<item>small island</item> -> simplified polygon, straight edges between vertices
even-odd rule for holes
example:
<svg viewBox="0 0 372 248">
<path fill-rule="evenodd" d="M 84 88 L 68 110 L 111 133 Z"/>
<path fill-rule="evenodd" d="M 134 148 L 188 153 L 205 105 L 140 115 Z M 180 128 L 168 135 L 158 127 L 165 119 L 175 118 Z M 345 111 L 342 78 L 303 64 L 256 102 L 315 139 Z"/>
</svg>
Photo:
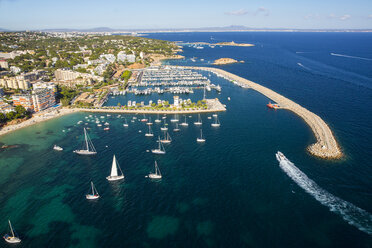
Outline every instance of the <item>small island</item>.
<svg viewBox="0 0 372 248">
<path fill-rule="evenodd" d="M 223 42 L 217 43 L 214 45 L 225 46 L 234 46 L 245 47 L 249 47 L 254 46 L 254 44 L 244 43 L 236 43 L 233 41 L 229 42 Z"/>
<path fill-rule="evenodd" d="M 223 65 L 236 63 L 240 62 L 236 60 L 231 58 L 222 58 L 215 60 L 213 64 L 216 65 Z"/>
</svg>

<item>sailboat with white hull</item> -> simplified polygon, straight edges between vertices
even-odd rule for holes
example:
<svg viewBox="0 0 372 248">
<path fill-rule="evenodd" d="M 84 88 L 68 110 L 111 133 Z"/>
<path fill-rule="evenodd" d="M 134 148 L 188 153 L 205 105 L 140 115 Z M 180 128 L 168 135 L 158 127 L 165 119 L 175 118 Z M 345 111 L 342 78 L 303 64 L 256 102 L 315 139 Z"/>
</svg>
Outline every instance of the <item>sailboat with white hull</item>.
<svg viewBox="0 0 372 248">
<path fill-rule="evenodd" d="M 121 169 L 116 160 L 116 158 L 114 154 L 112 165 L 111 172 L 110 176 L 109 176 L 105 178 L 109 181 L 114 181 L 124 179 L 124 175 Z M 118 172 L 118 168 L 121 174 L 119 176 Z"/>
<path fill-rule="evenodd" d="M 91 193 L 86 195 L 86 199 L 91 200 L 98 199 L 100 196 L 98 192 L 93 183 L 92 181 L 91 183 Z"/>
<path fill-rule="evenodd" d="M 201 128 L 200 133 L 200 137 L 197 138 L 197 142 L 205 142 L 206 141 L 204 137 L 203 138 L 202 130 Z"/>
<path fill-rule="evenodd" d="M 215 120 L 214 123 L 211 124 L 212 127 L 220 127 L 220 123 L 218 117 L 219 116 L 215 116 Z"/>
<path fill-rule="evenodd" d="M 165 151 L 165 149 L 161 141 L 160 142 L 160 137 L 158 137 L 158 141 L 159 145 L 158 149 L 152 149 L 151 152 L 155 154 L 163 154 L 167 153 Z"/>
<path fill-rule="evenodd" d="M 186 127 L 188 126 L 187 120 L 185 115 L 185 121 L 179 125 Z"/>
<path fill-rule="evenodd" d="M 127 119 L 125 117 L 124 122 L 123 126 L 125 127 L 128 127 Z"/>
<path fill-rule="evenodd" d="M 180 130 L 178 124 L 179 123 L 176 123 L 176 127 L 172 130 L 175 132 L 181 131 Z"/>
<path fill-rule="evenodd" d="M 154 170 L 155 168 L 155 173 L 151 173 L 146 177 L 153 179 L 161 179 L 162 177 L 161 173 L 156 161 L 155 160 Z"/>
<path fill-rule="evenodd" d="M 151 128 L 151 125 L 147 126 L 149 127 L 149 129 L 148 133 L 145 134 L 146 137 L 153 137 L 154 135 Z"/>
<path fill-rule="evenodd" d="M 14 231 L 12 226 L 10 220 L 8 220 L 11 233 L 12 234 L 5 234 L 3 237 L 6 242 L 11 243 L 20 243 L 21 241 L 21 239 L 15 235 L 15 231 Z"/>
<path fill-rule="evenodd" d="M 202 122 L 200 114 L 198 114 L 198 119 L 195 123 L 194 121 L 194 125 L 202 125 Z"/>
<path fill-rule="evenodd" d="M 153 123 L 151 119 L 151 117 L 149 117 L 149 119 L 147 123 L 145 124 L 149 125 L 153 125 Z"/>
<path fill-rule="evenodd" d="M 174 118 L 169 121 L 174 122 L 178 122 L 179 120 L 178 121 L 178 116 L 179 115 L 175 114 Z"/>
<path fill-rule="evenodd" d="M 85 128 L 84 127 L 84 132 L 85 140 L 84 144 L 81 150 L 76 150 L 72 152 L 79 154 L 80 155 L 93 155 L 97 154 L 96 150 L 92 142 L 89 137 Z"/>
<path fill-rule="evenodd" d="M 168 132 L 164 131 L 164 139 L 161 140 L 162 143 L 167 144 L 171 143 L 172 140 Z"/>
<path fill-rule="evenodd" d="M 161 121 L 159 118 L 159 113 L 157 116 L 157 120 L 156 118 L 155 123 L 160 123 Z"/>
<path fill-rule="evenodd" d="M 161 127 L 161 131 L 167 131 L 168 129 L 167 124 L 165 118 L 164 121 L 164 125 L 165 126 Z"/>
</svg>

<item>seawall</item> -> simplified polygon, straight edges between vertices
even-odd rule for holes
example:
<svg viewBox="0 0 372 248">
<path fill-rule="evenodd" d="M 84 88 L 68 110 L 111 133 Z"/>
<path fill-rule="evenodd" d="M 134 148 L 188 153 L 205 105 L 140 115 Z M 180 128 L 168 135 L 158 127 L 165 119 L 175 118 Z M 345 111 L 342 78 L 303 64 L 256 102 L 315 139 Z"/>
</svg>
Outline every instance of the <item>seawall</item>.
<svg viewBox="0 0 372 248">
<path fill-rule="evenodd" d="M 309 125 L 317 140 L 317 142 L 311 145 L 307 148 L 310 153 L 318 157 L 329 159 L 336 159 L 342 157 L 342 153 L 338 144 L 331 130 L 327 124 L 317 115 L 296 103 L 289 99 L 277 93 L 270 89 L 246 79 L 218 68 L 206 67 L 184 67 L 184 68 L 207 71 L 219 74 L 231 80 L 248 85 L 251 88 L 259 92 L 278 104 L 279 104 L 280 108 L 289 110 L 293 112 L 299 116 Z"/>
</svg>

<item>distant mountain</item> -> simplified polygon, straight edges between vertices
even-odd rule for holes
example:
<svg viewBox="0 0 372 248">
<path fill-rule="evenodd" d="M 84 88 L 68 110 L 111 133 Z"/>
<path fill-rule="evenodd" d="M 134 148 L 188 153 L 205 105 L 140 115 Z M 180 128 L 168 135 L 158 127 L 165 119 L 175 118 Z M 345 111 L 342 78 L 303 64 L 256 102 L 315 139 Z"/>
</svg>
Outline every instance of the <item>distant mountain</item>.
<svg viewBox="0 0 372 248">
<path fill-rule="evenodd" d="M 304 29 L 282 28 L 254 28 L 248 27 L 241 25 L 229 25 L 231 26 L 215 27 L 186 28 L 157 28 L 141 29 L 129 28 L 115 29 L 107 27 L 100 27 L 84 29 L 72 28 L 55 28 L 47 29 L 29 30 L 31 31 L 54 32 L 97 32 L 120 33 L 131 33 L 135 32 L 140 33 L 145 33 L 168 32 L 221 32 L 244 31 L 257 31 L 288 32 L 372 32 L 372 29 Z M 0 28 L 0 32 L 13 32 L 11 30 Z"/>
</svg>

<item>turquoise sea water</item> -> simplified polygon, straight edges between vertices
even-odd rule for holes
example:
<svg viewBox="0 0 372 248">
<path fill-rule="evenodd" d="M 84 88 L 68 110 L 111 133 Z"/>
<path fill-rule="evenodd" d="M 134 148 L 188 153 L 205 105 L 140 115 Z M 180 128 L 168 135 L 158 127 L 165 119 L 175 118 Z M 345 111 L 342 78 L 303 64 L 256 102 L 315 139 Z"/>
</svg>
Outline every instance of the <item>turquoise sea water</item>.
<svg viewBox="0 0 372 248">
<path fill-rule="evenodd" d="M 230 57 L 245 61 L 245 63 L 220 67 L 267 86 L 288 97 L 321 116 L 331 126 L 345 153 L 345 159 L 338 161 L 325 161 L 310 156 L 305 148 L 315 141 L 310 129 L 299 117 L 288 111 L 271 111 L 266 108 L 267 98 L 254 91 L 240 88 L 211 74 L 211 82 L 222 85 L 222 93 L 210 92 L 207 97 L 218 97 L 227 107 L 227 111 L 219 114 L 221 128 L 211 128 L 207 113 L 202 115 L 206 144 L 197 144 L 196 139 L 200 131 L 192 123 L 198 116 L 187 117 L 190 126 L 175 134 L 170 127 L 172 143 L 165 146 L 166 155 L 154 155 L 146 151 L 155 148 L 160 125 L 154 123 L 155 138 L 145 137 L 146 125 L 141 122 L 129 122 L 133 115 L 115 115 L 95 114 L 110 123 L 110 132 L 87 120 L 88 113 L 76 113 L 29 127 L 1 137 L 0 142 L 6 144 L 16 144 L 20 147 L 0 151 L 0 231 L 6 234 L 8 217 L 23 240 L 19 247 L 372 247 L 371 229 L 372 197 L 372 137 L 370 104 L 372 97 L 372 61 L 331 55 L 333 53 L 357 57 L 372 58 L 372 36 L 368 34 L 212 33 L 183 33 L 177 34 L 152 34 L 151 37 L 170 40 L 218 42 L 222 41 L 251 42 L 257 45 L 251 48 L 223 47 L 197 49 L 184 47 L 185 60 L 168 62 L 175 64 L 211 66 L 207 63 L 219 57 Z M 306 188 L 287 174 L 279 165 L 274 156 L 279 149 L 319 187 Z M 83 157 L 72 153 L 82 142 L 83 127 L 87 127 L 98 154 L 92 157 Z M 125 175 L 124 181 L 109 182 L 104 178 L 109 175 L 114 153 Z M 156 159 L 164 178 L 160 181 L 152 181 L 145 177 L 152 169 Z M 89 202 L 85 198 L 92 179 L 102 199 Z M 108 105 L 124 104 L 134 96 L 120 96 L 108 99 Z M 366 216 L 351 207 L 351 211 L 340 211 L 343 204 L 351 204 L 367 211 Z M 64 152 L 57 152 L 52 149 L 54 143 L 63 146 Z M 195 100 L 202 98 L 202 92 L 198 91 L 189 97 Z M 325 199 L 315 198 L 323 189 L 327 192 Z M 123 117 L 127 118 L 130 127 L 123 128 Z M 147 101 L 158 96 L 135 98 Z M 198 57 L 198 62 L 191 62 L 191 57 Z M 0 247 L 7 247 L 4 241 Z"/>
</svg>

